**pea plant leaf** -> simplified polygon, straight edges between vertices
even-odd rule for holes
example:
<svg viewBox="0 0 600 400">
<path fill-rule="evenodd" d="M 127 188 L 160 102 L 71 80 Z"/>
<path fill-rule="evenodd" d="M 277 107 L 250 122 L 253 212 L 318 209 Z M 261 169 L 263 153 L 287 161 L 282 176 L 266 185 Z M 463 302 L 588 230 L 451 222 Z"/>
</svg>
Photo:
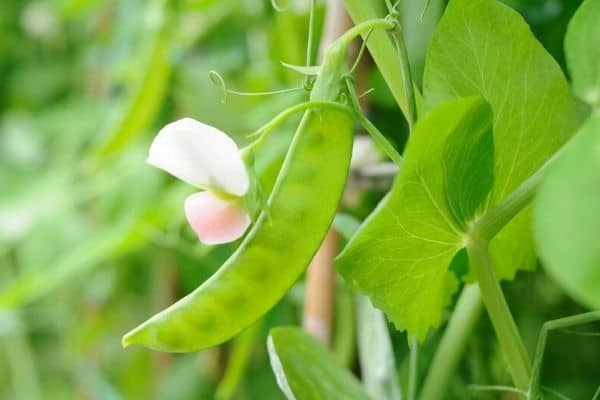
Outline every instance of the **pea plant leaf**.
<svg viewBox="0 0 600 400">
<path fill-rule="evenodd" d="M 493 184 L 493 169 L 492 113 L 488 104 L 478 96 L 451 101 L 441 105 L 419 121 L 406 151 L 403 166 L 390 192 L 364 224 L 339 256 L 337 262 L 339 271 L 354 289 L 369 295 L 374 305 L 383 310 L 399 329 L 404 329 L 423 338 L 431 327 L 439 323 L 442 311 L 457 287 L 457 279 L 448 267 L 456 253 L 463 247 L 469 222 L 478 215 Z"/>
<path fill-rule="evenodd" d="M 600 115 L 596 115 L 587 121 L 575 138 L 567 146 L 564 151 L 550 168 L 539 190 L 535 205 L 535 231 L 537 244 L 546 270 L 572 297 L 589 307 L 596 309 L 600 308 L 600 231 Z"/>
<path fill-rule="evenodd" d="M 572 79 L 575 93 L 583 100 L 596 107 L 600 107 L 600 38 L 600 3 L 596 0 L 585 0 L 576 12 L 570 22 L 568 28 L 565 38 L 565 50 L 567 62 Z"/>
<path fill-rule="evenodd" d="M 319 400 L 323 399 L 358 400 L 369 400 L 359 381 L 349 372 L 340 366 L 330 352 L 315 339 L 298 328 L 294 327 L 279 327 L 271 330 L 267 342 L 270 361 L 278 384 L 288 400 Z"/>
<path fill-rule="evenodd" d="M 515 11 L 495 0 L 451 0 L 435 32 L 427 57 L 424 75 L 424 96 L 429 106 L 454 98 L 480 94 L 491 105 L 494 115 L 494 184 L 486 205 L 487 209 L 498 203 L 536 170 L 564 143 L 576 128 L 574 106 L 568 85 L 560 68 L 535 38 L 522 17 Z M 511 279 L 519 268 L 530 269 L 535 266 L 535 255 L 531 230 L 531 207 L 527 207 L 500 232 L 489 245 L 499 278 Z"/>
</svg>

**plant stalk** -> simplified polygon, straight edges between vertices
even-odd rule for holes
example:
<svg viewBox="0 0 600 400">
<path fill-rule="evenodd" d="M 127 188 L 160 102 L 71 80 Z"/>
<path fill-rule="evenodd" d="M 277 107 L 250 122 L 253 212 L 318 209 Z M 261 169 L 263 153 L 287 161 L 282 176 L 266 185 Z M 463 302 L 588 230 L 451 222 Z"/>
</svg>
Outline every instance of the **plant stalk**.
<svg viewBox="0 0 600 400">
<path fill-rule="evenodd" d="M 367 47 L 398 105 L 405 116 L 415 115 L 411 114 L 401 59 L 398 57 L 390 57 L 396 50 L 394 44 L 387 32 L 381 30 L 377 30 L 372 32 L 367 43 Z M 366 21 L 378 18 L 377 12 L 373 7 L 372 2 L 363 0 L 343 0 L 348 13 L 356 25 Z"/>
<path fill-rule="evenodd" d="M 446 394 L 447 387 L 464 351 L 468 338 L 480 316 L 483 307 L 479 286 L 475 284 L 471 284 L 464 287 L 436 351 L 421 391 L 420 400 L 442 400 Z"/>
<path fill-rule="evenodd" d="M 407 393 L 407 400 L 415 400 L 418 388 L 418 368 L 419 346 L 418 339 L 415 335 L 410 341 L 410 346 L 409 350 L 410 354 L 409 366 L 409 375 Z"/>
<path fill-rule="evenodd" d="M 414 126 L 417 120 L 417 109 L 411 70 L 406 46 L 402 31 L 402 27 L 398 24 L 396 28 L 392 33 L 392 37 L 398 54 L 401 66 L 401 71 L 407 104 L 407 110 L 405 116 L 408 123 L 410 133 L 412 134 Z"/>
<path fill-rule="evenodd" d="M 531 374 L 531 363 L 525 347 L 509 308 L 495 273 L 488 249 L 488 242 L 473 235 L 467 245 L 467 251 L 469 256 L 470 264 L 474 271 L 481 291 L 482 298 L 507 361 L 515 385 L 519 390 L 528 391 Z"/>
<path fill-rule="evenodd" d="M 537 170 L 509 195 L 495 207 L 489 211 L 476 222 L 479 237 L 483 238 L 489 241 L 514 217 L 526 206 L 531 202 L 548 168 L 562 153 L 569 141 L 556 152 Z"/>
</svg>

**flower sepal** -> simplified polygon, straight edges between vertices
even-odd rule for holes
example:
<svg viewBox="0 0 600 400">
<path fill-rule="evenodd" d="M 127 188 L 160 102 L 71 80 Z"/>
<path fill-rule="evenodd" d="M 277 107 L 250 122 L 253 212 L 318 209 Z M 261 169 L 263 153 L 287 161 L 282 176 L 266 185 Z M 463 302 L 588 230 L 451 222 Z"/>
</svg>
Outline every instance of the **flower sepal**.
<svg viewBox="0 0 600 400">
<path fill-rule="evenodd" d="M 244 198 L 244 205 L 253 222 L 256 222 L 262 211 L 268 216 L 269 215 L 267 194 L 265 192 L 264 187 L 256 171 L 254 163 L 254 154 L 252 149 L 248 147 L 241 149 L 241 156 L 246 166 L 249 178 L 249 189 Z"/>
</svg>

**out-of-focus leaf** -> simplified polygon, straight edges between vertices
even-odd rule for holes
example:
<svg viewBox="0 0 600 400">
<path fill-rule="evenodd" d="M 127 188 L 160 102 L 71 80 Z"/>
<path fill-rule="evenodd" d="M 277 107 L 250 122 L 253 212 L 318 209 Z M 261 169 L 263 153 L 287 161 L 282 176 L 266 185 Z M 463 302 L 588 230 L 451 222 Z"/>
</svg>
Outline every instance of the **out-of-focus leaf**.
<svg viewBox="0 0 600 400">
<path fill-rule="evenodd" d="M 154 120 L 165 98 L 172 69 L 170 57 L 171 35 L 176 18 L 164 9 L 151 9 L 156 15 L 151 15 L 151 23 L 159 26 L 150 26 L 150 40 L 143 40 L 149 43 L 147 61 L 143 64 L 144 69 L 139 72 L 138 80 L 129 96 L 126 107 L 119 107 L 119 113 L 116 119 L 112 120 L 107 130 L 102 136 L 102 141 L 98 150 L 101 156 L 117 151 L 127 145 L 146 129 Z M 156 4 L 150 4 L 150 8 L 156 8 Z"/>
<path fill-rule="evenodd" d="M 233 399 L 238 389 L 246 371 L 254 348 L 262 329 L 262 320 L 260 320 L 240 334 L 233 343 L 230 355 L 225 372 L 222 379 L 217 388 L 215 395 L 215 400 L 226 400 Z"/>
<path fill-rule="evenodd" d="M 92 268 L 108 258 L 120 244 L 123 238 L 130 230 L 135 221 L 135 217 L 116 224 L 75 247 L 59 261 L 48 269 L 39 268 L 32 272 L 19 277 L 0 289 L 0 309 L 8 309 L 17 307 L 25 303 L 38 299 L 61 284 L 66 280 L 74 278 L 78 274 L 82 273 L 84 269 Z"/>
<path fill-rule="evenodd" d="M 351 215 L 342 213 L 337 213 L 332 224 L 345 240 L 350 240 L 355 233 L 360 227 L 360 222 L 356 218 Z"/>
<path fill-rule="evenodd" d="M 324 399 L 355 400 L 365 400 L 369 399 L 358 381 L 352 374 L 341 367 L 325 347 L 312 337 L 298 328 L 292 327 L 279 327 L 271 330 L 267 343 L 272 367 L 279 385 L 288 400 L 320 400 Z"/>
<path fill-rule="evenodd" d="M 568 30 L 565 39 L 565 49 L 568 67 L 572 77 L 574 90 L 579 97 L 588 103 L 595 107 L 600 108 L 600 1 L 596 0 L 586 0 L 581 5 L 569 23 Z"/>
<path fill-rule="evenodd" d="M 541 186 L 536 200 L 535 215 L 535 230 L 538 247 L 546 270 L 571 296 L 586 306 L 596 309 L 600 308 L 600 115 L 595 115 L 585 124 L 550 168 Z"/>
<path fill-rule="evenodd" d="M 366 388 L 367 393 L 375 399 L 388 400 L 399 400 L 402 398 L 397 375 L 392 344 L 390 338 L 387 323 L 383 312 L 373 307 L 369 299 L 364 296 L 357 296 L 358 330 L 358 344 L 362 379 Z"/>
<path fill-rule="evenodd" d="M 436 24 L 442 14 L 445 2 L 442 0 L 416 0 L 412 1 L 401 1 L 400 6 L 401 21 L 411 68 L 411 74 L 414 81 L 419 85 L 421 84 L 426 54 L 428 48 L 431 41 Z"/>
</svg>

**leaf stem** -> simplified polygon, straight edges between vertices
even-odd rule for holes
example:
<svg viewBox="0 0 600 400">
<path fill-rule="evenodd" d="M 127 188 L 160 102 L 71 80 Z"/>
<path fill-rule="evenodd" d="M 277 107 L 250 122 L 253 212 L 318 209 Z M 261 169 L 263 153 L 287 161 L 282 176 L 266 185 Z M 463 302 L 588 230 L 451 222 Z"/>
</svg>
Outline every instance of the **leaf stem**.
<svg viewBox="0 0 600 400">
<path fill-rule="evenodd" d="M 533 199 L 538 187 L 548 168 L 559 156 L 567 145 L 565 144 L 535 172 L 502 201 L 483 216 L 476 222 L 478 235 L 483 239 L 490 240 Z"/>
<path fill-rule="evenodd" d="M 520 390 L 528 390 L 531 373 L 531 364 L 525 347 L 509 308 L 495 273 L 488 249 L 488 242 L 475 233 L 469 239 L 467 246 L 470 264 L 474 271 L 481 291 L 482 298 L 508 364 L 515 386 Z"/>
<path fill-rule="evenodd" d="M 367 47 L 390 90 L 397 103 L 405 116 L 413 115 L 409 110 L 409 102 L 405 85 L 405 79 L 403 75 L 403 69 L 400 57 L 390 57 L 395 51 L 394 44 L 386 32 L 379 30 L 373 32 L 370 36 Z M 371 20 L 378 17 L 377 13 L 373 7 L 372 2 L 363 0 L 343 0 L 349 15 L 356 25 L 364 21 Z"/>
<path fill-rule="evenodd" d="M 360 35 L 366 35 L 370 32 L 376 29 L 390 30 L 395 28 L 396 24 L 392 21 L 386 18 L 378 18 L 374 17 L 363 21 L 358 23 L 348 30 L 337 39 L 334 43 L 340 43 L 346 46 L 350 45 L 350 43 Z"/>
<path fill-rule="evenodd" d="M 392 33 L 392 38 L 396 48 L 401 66 L 401 72 L 405 94 L 407 102 L 407 108 L 405 116 L 408 123 L 410 133 L 412 133 L 415 124 L 417 120 L 417 110 L 413 83 L 408 54 L 402 31 L 401 25 L 397 22 L 396 28 Z"/>
<path fill-rule="evenodd" d="M 346 91 L 349 98 L 350 105 L 354 112 L 355 117 L 357 120 L 370 135 L 383 152 L 387 154 L 390 159 L 400 167 L 402 163 L 402 157 L 381 131 L 364 116 L 361 110 L 357 94 L 350 77 L 345 79 Z"/>
<path fill-rule="evenodd" d="M 418 387 L 418 365 L 419 345 L 417 336 L 413 336 L 409 348 L 410 359 L 409 366 L 409 374 L 407 394 L 407 400 L 415 400 Z"/>
<path fill-rule="evenodd" d="M 424 383 L 420 397 L 420 400 L 439 400 L 444 398 L 451 377 L 463 353 L 467 340 L 480 316 L 482 309 L 481 295 L 479 286 L 475 284 L 471 284 L 464 287 L 436 351 Z"/>
</svg>

